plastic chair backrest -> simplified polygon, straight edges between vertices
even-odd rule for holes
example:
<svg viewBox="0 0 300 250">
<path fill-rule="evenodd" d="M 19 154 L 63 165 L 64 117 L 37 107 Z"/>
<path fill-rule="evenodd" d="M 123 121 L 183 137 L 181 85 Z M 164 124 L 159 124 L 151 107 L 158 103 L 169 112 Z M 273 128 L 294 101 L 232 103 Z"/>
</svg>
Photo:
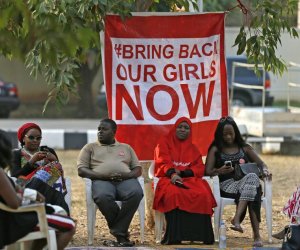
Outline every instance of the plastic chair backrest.
<svg viewBox="0 0 300 250">
<path fill-rule="evenodd" d="M 13 209 L 4 204 L 0 202 L 0 209 L 9 212 L 14 213 L 35 212 L 37 213 L 38 219 L 39 231 L 30 232 L 25 236 L 17 241 L 21 243 L 21 248 L 24 248 L 23 242 L 28 241 L 45 238 L 47 241 L 47 245 L 49 250 L 56 250 L 57 248 L 55 231 L 51 229 L 52 230 L 49 229 L 47 220 L 46 215 L 45 207 L 44 203 L 41 203 L 24 206 L 20 206 L 19 208 L 15 209 Z"/>
</svg>

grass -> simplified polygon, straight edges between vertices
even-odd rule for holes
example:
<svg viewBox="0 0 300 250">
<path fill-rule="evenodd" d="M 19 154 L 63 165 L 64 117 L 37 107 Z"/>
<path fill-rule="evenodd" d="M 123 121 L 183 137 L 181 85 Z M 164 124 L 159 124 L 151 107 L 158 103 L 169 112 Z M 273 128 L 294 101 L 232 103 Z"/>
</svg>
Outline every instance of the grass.
<svg viewBox="0 0 300 250">
<path fill-rule="evenodd" d="M 287 217 L 282 214 L 282 209 L 292 193 L 299 184 L 300 168 L 300 157 L 296 156 L 268 155 L 261 155 L 263 159 L 273 174 L 273 232 L 278 232 L 289 222 Z M 79 151 L 75 150 L 68 151 L 58 151 L 59 157 L 65 170 L 65 174 L 71 178 L 72 186 L 72 217 L 77 220 L 77 232 L 70 245 L 73 246 L 87 246 L 87 224 L 86 215 L 85 192 L 84 182 L 77 174 L 76 161 Z M 242 225 L 245 231 L 242 235 L 229 229 L 230 222 L 235 210 L 235 206 L 226 206 L 223 217 L 226 223 L 227 229 L 227 248 L 234 248 L 252 249 L 252 243 L 253 243 L 249 216 L 247 215 Z M 145 228 L 145 244 L 139 243 L 139 221 L 137 216 L 135 216 L 130 228 L 131 240 L 135 240 L 137 246 L 149 247 L 159 249 L 172 249 L 169 247 L 158 245 L 154 242 L 154 231 L 152 227 Z M 100 212 L 97 212 L 94 246 L 101 246 L 104 239 L 113 239 L 109 233 L 106 223 Z M 265 246 L 274 247 L 281 247 L 281 241 L 274 239 L 272 244 L 267 244 L 267 234 L 264 209 L 262 209 L 262 214 L 261 233 Z M 146 186 L 148 191 L 145 195 L 148 202 L 148 206 L 151 207 L 151 196 L 153 196 L 151 189 L 151 184 L 147 178 L 145 178 Z M 150 208 L 146 216 L 146 225 L 153 225 L 152 212 Z M 203 247 L 203 244 L 188 244 L 177 246 L 177 248 L 182 247 L 196 248 Z M 212 246 L 205 246 L 205 248 L 218 248 L 217 242 Z M 144 165 L 144 177 L 147 177 L 147 167 Z"/>
<path fill-rule="evenodd" d="M 287 106 L 287 100 L 278 100 L 280 101 L 276 101 L 273 103 L 273 107 L 282 107 L 286 108 Z M 300 102 L 298 101 L 292 100 L 290 103 L 291 106 L 300 107 Z"/>
</svg>

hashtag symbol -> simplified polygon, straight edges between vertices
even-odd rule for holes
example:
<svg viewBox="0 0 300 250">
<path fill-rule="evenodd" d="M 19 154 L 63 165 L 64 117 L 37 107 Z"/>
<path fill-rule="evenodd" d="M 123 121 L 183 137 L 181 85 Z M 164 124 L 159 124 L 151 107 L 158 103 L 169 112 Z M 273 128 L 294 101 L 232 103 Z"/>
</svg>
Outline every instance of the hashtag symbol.
<svg viewBox="0 0 300 250">
<path fill-rule="evenodd" d="M 122 45 L 120 44 L 115 44 L 115 45 L 114 49 L 119 59 L 120 54 L 121 56 L 122 54 Z"/>
</svg>

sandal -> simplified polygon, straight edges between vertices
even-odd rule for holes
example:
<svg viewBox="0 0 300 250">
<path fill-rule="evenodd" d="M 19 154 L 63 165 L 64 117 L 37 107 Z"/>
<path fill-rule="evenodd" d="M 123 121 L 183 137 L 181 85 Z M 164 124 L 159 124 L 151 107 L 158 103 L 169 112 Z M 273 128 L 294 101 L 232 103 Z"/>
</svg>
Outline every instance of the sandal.
<svg viewBox="0 0 300 250">
<path fill-rule="evenodd" d="M 230 229 L 231 229 L 238 232 L 243 233 L 244 232 L 241 226 L 235 225 L 231 226 Z"/>
<path fill-rule="evenodd" d="M 239 225 L 235 225 L 233 220 L 231 220 L 232 227 L 231 225 L 230 229 L 231 229 L 238 232 L 243 233 L 244 232 L 241 226 Z"/>
</svg>

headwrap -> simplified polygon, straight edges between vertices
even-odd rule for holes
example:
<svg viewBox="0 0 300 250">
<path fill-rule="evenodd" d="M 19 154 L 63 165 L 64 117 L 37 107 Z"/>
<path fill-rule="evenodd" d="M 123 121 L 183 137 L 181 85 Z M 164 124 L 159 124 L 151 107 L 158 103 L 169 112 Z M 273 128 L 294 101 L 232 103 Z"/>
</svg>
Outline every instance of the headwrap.
<svg viewBox="0 0 300 250">
<path fill-rule="evenodd" d="M 185 166 L 185 163 L 192 167 L 196 163 L 202 163 L 202 157 L 198 149 L 192 142 L 192 124 L 190 120 L 186 117 L 182 117 L 177 120 L 175 124 L 168 134 L 160 139 L 158 144 L 155 149 L 154 153 L 155 165 L 155 176 L 164 176 L 167 170 L 168 169 L 174 167 L 174 162 L 178 163 L 178 167 L 181 165 Z M 181 140 L 177 138 L 176 133 L 176 129 L 178 125 L 183 122 L 186 122 L 190 128 L 190 132 L 189 136 L 185 140 Z M 196 168 L 200 171 L 201 168 Z"/>
<path fill-rule="evenodd" d="M 198 157 L 199 153 L 198 150 L 195 150 L 195 146 L 192 143 L 192 124 L 191 122 L 188 118 L 184 117 L 180 117 L 175 123 L 175 124 L 169 132 L 165 139 L 171 154 L 171 158 L 176 161 L 181 162 L 193 161 L 196 154 Z M 190 133 L 188 137 L 184 140 L 177 139 L 176 130 L 178 126 L 181 122 L 185 122 L 189 125 L 190 129 Z"/>
<path fill-rule="evenodd" d="M 25 135 L 29 130 L 34 128 L 39 130 L 42 133 L 41 129 L 37 124 L 33 123 L 26 123 L 24 124 L 18 129 L 17 136 L 20 143 L 22 144 L 23 139 Z"/>
</svg>

